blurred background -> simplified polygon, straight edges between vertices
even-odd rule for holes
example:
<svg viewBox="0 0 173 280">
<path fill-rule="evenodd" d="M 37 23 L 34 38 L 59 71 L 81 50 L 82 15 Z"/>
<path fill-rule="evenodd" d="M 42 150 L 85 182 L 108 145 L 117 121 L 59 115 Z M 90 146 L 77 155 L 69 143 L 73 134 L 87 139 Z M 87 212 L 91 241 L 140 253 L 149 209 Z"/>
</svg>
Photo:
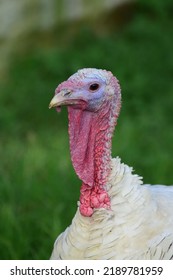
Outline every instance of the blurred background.
<svg viewBox="0 0 173 280">
<path fill-rule="evenodd" d="M 102 1 L 96 0 L 34 0 L 0 0 L 0 7 L 0 259 L 49 259 L 55 238 L 70 224 L 75 213 L 81 184 L 74 171 L 70 160 L 67 127 L 67 113 L 65 107 L 59 115 L 55 110 L 48 110 L 48 106 L 57 85 L 79 69 L 86 67 L 93 67 L 111 70 L 121 82 L 123 100 L 121 113 L 115 133 L 112 152 L 113 156 L 120 156 L 124 162 L 133 167 L 135 172 L 144 177 L 144 183 L 161 184 L 173 184 L 173 30 L 173 0 L 152 0 L 148 1 L 106 0 Z"/>
</svg>

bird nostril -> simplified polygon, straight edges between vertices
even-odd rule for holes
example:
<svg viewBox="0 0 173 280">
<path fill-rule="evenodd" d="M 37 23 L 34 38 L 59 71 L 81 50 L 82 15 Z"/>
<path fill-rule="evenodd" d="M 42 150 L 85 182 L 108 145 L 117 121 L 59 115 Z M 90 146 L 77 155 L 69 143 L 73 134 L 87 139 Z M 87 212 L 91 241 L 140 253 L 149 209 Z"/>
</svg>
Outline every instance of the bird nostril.
<svg viewBox="0 0 173 280">
<path fill-rule="evenodd" d="M 71 91 L 69 90 L 64 90 L 63 96 L 67 96 L 71 94 Z"/>
</svg>

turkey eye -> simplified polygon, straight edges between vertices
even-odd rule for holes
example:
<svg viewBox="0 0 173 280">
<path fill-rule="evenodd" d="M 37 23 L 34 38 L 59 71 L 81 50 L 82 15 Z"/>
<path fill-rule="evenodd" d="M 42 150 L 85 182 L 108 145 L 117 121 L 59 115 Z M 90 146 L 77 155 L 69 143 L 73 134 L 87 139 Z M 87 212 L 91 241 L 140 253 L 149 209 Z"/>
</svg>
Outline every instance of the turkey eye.
<svg viewBox="0 0 173 280">
<path fill-rule="evenodd" d="M 91 92 L 92 91 L 95 91 L 99 88 L 99 84 L 95 83 L 94 83 L 92 84 L 91 84 L 89 88 Z"/>
</svg>

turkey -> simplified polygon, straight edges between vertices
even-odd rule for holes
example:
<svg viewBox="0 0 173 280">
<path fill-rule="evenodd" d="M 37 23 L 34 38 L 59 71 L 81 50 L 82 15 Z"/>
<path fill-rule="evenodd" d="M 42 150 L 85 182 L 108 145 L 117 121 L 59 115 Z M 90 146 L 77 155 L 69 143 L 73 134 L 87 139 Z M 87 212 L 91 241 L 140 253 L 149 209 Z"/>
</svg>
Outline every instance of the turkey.
<svg viewBox="0 0 173 280">
<path fill-rule="evenodd" d="M 97 260 L 116 259 L 126 260 L 135 259 L 173 259 L 173 187 L 160 185 L 147 185 L 142 183 L 142 178 L 132 173 L 132 168 L 122 163 L 119 158 L 111 158 L 111 147 L 113 131 L 116 125 L 121 105 L 121 92 L 119 82 L 110 71 L 103 70 L 92 68 L 85 68 L 72 75 L 68 80 L 63 82 L 56 88 L 55 94 L 48 108 L 56 107 L 57 111 L 61 111 L 61 106 L 66 105 L 68 110 L 70 150 L 72 163 L 76 173 L 82 182 L 77 211 L 70 226 L 62 233 L 58 237 L 55 242 L 52 254 L 50 259 L 93 259 Z"/>
</svg>

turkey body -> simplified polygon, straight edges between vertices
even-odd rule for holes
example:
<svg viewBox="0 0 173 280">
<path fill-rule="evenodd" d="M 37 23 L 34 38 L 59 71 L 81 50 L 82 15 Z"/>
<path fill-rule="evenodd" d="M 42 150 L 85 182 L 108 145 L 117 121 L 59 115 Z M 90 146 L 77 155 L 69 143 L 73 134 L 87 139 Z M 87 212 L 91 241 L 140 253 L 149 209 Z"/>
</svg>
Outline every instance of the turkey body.
<svg viewBox="0 0 173 280">
<path fill-rule="evenodd" d="M 102 209 L 96 209 L 92 217 L 85 217 L 81 215 L 79 209 L 77 211 L 70 226 L 58 237 L 54 245 L 54 249 L 52 254 L 51 259 L 93 259 L 97 260 L 110 259 L 120 259 L 124 260 L 137 259 L 141 260 L 144 259 L 173 259 L 173 220 L 172 216 L 173 198 L 173 187 L 153 185 L 143 185 L 140 177 L 136 175 L 132 174 L 132 169 L 126 165 L 120 163 L 120 158 L 112 159 L 112 168 L 108 185 L 108 192 L 111 198 L 112 210 Z"/>
<path fill-rule="evenodd" d="M 132 168 L 122 163 L 118 157 L 113 159 L 111 156 L 111 144 L 113 132 L 116 125 L 121 103 L 121 93 L 118 81 L 109 71 L 90 68 L 80 70 L 66 81 L 59 85 L 56 90 L 55 95 L 50 104 L 50 107 L 56 107 L 58 112 L 63 104 L 68 107 L 69 125 L 70 148 L 72 163 L 75 170 L 82 182 L 80 198 L 78 204 L 78 208 L 70 226 L 56 239 L 51 257 L 51 259 L 71 259 L 106 260 L 110 259 L 133 260 L 131 259 L 139 260 L 162 259 L 169 260 L 173 259 L 173 186 L 153 185 L 149 185 L 143 184 L 142 178 L 132 173 Z"/>
</svg>

